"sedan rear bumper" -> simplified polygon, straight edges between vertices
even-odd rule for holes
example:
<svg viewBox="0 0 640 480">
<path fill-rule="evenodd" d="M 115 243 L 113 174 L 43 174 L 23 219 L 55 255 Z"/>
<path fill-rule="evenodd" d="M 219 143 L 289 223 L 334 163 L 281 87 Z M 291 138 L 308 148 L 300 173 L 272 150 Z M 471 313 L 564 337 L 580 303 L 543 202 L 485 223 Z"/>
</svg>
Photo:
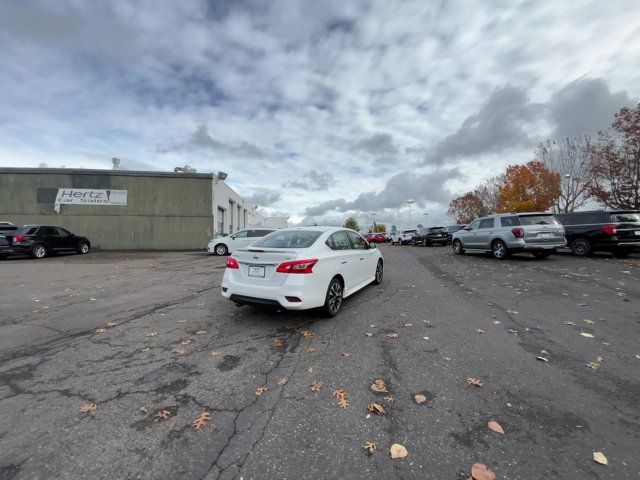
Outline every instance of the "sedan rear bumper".
<svg viewBox="0 0 640 480">
<path fill-rule="evenodd" d="M 284 284 L 279 286 L 259 285 L 235 282 L 231 275 L 225 275 L 222 284 L 222 296 L 236 303 L 263 306 L 278 306 L 290 310 L 302 310 L 320 307 L 325 304 L 326 288 L 320 290 L 317 285 L 303 283 L 300 275 L 296 275 L 297 278 L 285 280 Z M 289 301 L 286 297 L 299 299 L 300 301 Z"/>
</svg>

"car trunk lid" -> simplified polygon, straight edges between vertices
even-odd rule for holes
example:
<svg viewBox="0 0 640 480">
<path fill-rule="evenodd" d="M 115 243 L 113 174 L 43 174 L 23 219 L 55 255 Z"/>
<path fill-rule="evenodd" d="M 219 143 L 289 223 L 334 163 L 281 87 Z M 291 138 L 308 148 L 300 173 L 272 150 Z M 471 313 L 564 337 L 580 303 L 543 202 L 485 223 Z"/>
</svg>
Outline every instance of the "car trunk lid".
<svg viewBox="0 0 640 480">
<path fill-rule="evenodd" d="M 279 286 L 283 284 L 288 274 L 276 272 L 276 270 L 280 264 L 286 261 L 296 260 L 305 249 L 262 248 L 248 247 L 250 248 L 241 249 L 234 251 L 233 256 L 238 262 L 240 268 L 230 270 L 236 282 L 256 285 Z"/>
<path fill-rule="evenodd" d="M 520 215 L 520 227 L 524 232 L 524 239 L 527 244 L 541 244 L 560 243 L 564 241 L 564 227 L 557 221 L 553 215 L 538 215 Z"/>
</svg>

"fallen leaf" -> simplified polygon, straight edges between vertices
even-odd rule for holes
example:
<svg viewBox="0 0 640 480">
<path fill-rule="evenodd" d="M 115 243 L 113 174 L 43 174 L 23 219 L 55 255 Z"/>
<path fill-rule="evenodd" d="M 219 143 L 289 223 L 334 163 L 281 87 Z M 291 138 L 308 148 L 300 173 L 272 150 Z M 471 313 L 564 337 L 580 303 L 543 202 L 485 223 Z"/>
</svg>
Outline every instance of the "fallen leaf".
<svg viewBox="0 0 640 480">
<path fill-rule="evenodd" d="M 476 333 L 479 334 L 484 334 L 485 332 L 484 330 L 480 329 L 476 329 Z"/>
<path fill-rule="evenodd" d="M 212 356 L 219 356 L 220 354 L 220 352 L 218 351 L 213 351 L 209 354 Z"/>
<path fill-rule="evenodd" d="M 592 334 L 584 332 L 581 332 L 580 335 L 588 338 L 594 338 L 594 336 Z"/>
<path fill-rule="evenodd" d="M 585 365 L 590 368 L 595 370 L 599 368 L 600 366 L 600 364 L 592 362 L 589 363 Z"/>
<path fill-rule="evenodd" d="M 494 421 L 490 421 L 489 423 L 488 421 L 488 428 L 500 434 L 504 435 L 505 432 L 504 431 L 500 424 Z"/>
<path fill-rule="evenodd" d="M 375 392 L 388 392 L 388 390 L 386 384 L 384 380 L 378 379 L 379 380 L 374 380 L 374 381 L 371 386 L 370 389 Z"/>
<path fill-rule="evenodd" d="M 494 319 L 493 324 L 496 325 L 501 324 L 501 321 L 495 320 Z"/>
<path fill-rule="evenodd" d="M 301 335 L 309 339 L 313 338 L 314 334 L 307 330 L 305 330 L 301 332 Z"/>
<path fill-rule="evenodd" d="M 182 341 L 181 340 L 180 345 L 184 346 L 188 345 L 192 343 L 192 340 L 188 339 L 186 339 Z"/>
<path fill-rule="evenodd" d="M 350 353 L 348 352 L 343 352 L 342 356 L 343 355 L 345 357 L 349 357 L 350 355 Z"/>
<path fill-rule="evenodd" d="M 147 337 L 154 337 L 158 336 L 158 332 L 151 332 L 147 334 Z"/>
<path fill-rule="evenodd" d="M 82 407 L 80 408 L 80 412 L 83 413 L 89 413 L 95 411 L 97 408 L 97 404 L 93 403 L 87 403 Z"/>
<path fill-rule="evenodd" d="M 412 323 L 405 323 L 404 326 L 406 328 L 410 328 L 414 326 Z"/>
<path fill-rule="evenodd" d="M 158 422 L 160 421 L 169 419 L 171 415 L 171 412 L 167 410 L 163 410 L 158 412 L 157 412 L 155 416 L 154 417 L 154 422 Z"/>
<path fill-rule="evenodd" d="M 389 403 L 394 403 L 394 398 L 391 396 L 388 396 L 384 397 L 384 400 L 388 402 Z"/>
<path fill-rule="evenodd" d="M 375 403 L 371 403 L 373 404 L 369 404 L 367 408 L 370 412 L 375 413 L 379 415 L 385 415 L 386 413 L 385 409 L 379 404 Z"/>
<path fill-rule="evenodd" d="M 94 298 L 90 298 L 90 301 L 93 302 L 97 301 L 98 300 Z"/>
<path fill-rule="evenodd" d="M 388 338 L 398 338 L 399 335 L 396 333 L 390 333 L 386 335 Z"/>
<path fill-rule="evenodd" d="M 590 325 L 594 325 L 596 322 L 592 320 L 586 319 L 584 319 L 583 322 Z"/>
<path fill-rule="evenodd" d="M 511 334 L 515 336 L 517 336 L 519 332 L 517 330 L 513 329 L 507 329 L 507 331 Z"/>
<path fill-rule="evenodd" d="M 268 392 L 268 387 L 264 386 L 257 388 L 255 395 L 256 393 L 256 396 L 260 396 L 264 393 Z"/>
<path fill-rule="evenodd" d="M 200 331 L 195 332 L 195 335 L 201 335 L 206 334 L 206 331 L 202 330 L 198 330 Z"/>
<path fill-rule="evenodd" d="M 451 358 L 449 357 L 442 357 L 443 362 L 444 361 L 448 361 L 447 362 L 451 361 Z"/>
<path fill-rule="evenodd" d="M 281 378 L 278 380 L 278 384 L 281 385 L 285 385 L 287 383 L 287 379 L 285 378 Z"/>
<path fill-rule="evenodd" d="M 348 392 L 344 390 L 334 390 L 332 394 L 335 397 L 339 399 L 342 398 L 348 398 Z"/>
<path fill-rule="evenodd" d="M 508 314 L 514 314 L 514 315 L 518 314 L 518 311 L 508 310 L 507 309 L 505 313 Z"/>
<path fill-rule="evenodd" d="M 565 321 L 564 324 L 567 325 L 572 325 L 572 326 L 576 325 L 576 323 L 572 321 Z"/>
<path fill-rule="evenodd" d="M 141 406 L 139 410 L 142 414 L 146 415 L 148 412 L 147 408 L 145 406 Z"/>
<path fill-rule="evenodd" d="M 407 450 L 403 445 L 399 444 L 393 444 L 390 448 L 390 454 L 392 459 L 405 458 L 408 454 Z"/>
<path fill-rule="evenodd" d="M 421 404 L 427 401 L 427 397 L 425 395 L 421 394 L 416 394 L 414 397 L 414 399 L 417 404 Z"/>
<path fill-rule="evenodd" d="M 604 465 L 608 465 L 608 461 L 605 455 L 601 452 L 593 452 L 593 460 L 598 463 Z"/>
<path fill-rule="evenodd" d="M 548 362 L 549 360 L 549 359 L 545 357 L 540 355 L 541 356 L 536 357 L 538 361 Z"/>
<path fill-rule="evenodd" d="M 102 333 L 106 331 L 106 329 L 104 328 L 98 328 L 94 331 L 97 333 Z"/>
<path fill-rule="evenodd" d="M 374 334 L 371 332 L 365 332 L 365 335 L 368 337 L 372 337 Z"/>
<path fill-rule="evenodd" d="M 344 409 L 348 409 L 347 408 L 350 404 L 349 400 L 346 398 L 340 398 L 338 401 L 339 406 Z"/>
<path fill-rule="evenodd" d="M 598 363 L 602 363 L 604 362 L 604 358 L 600 356 L 599 355 L 596 359 L 597 364 Z"/>
<path fill-rule="evenodd" d="M 361 447 L 371 455 L 372 454 L 377 450 L 377 443 L 367 442 Z"/>
<path fill-rule="evenodd" d="M 639 353 L 635 355 L 635 357 L 636 359 L 640 359 L 640 353 Z"/>
<path fill-rule="evenodd" d="M 484 386 L 483 381 L 482 383 L 479 379 L 471 377 L 468 377 L 467 380 L 468 384 L 481 388 Z"/>
<path fill-rule="evenodd" d="M 206 423 L 212 419 L 212 415 L 208 412 L 203 412 L 193 423 L 193 425 L 196 431 L 203 427 Z"/>
<path fill-rule="evenodd" d="M 178 355 L 184 355 L 186 354 L 186 350 L 184 349 L 178 349 L 174 352 Z"/>
<path fill-rule="evenodd" d="M 307 348 L 307 353 L 312 353 L 316 350 L 314 348 L 310 347 Z"/>
<path fill-rule="evenodd" d="M 180 319 L 182 320 L 178 320 L 177 323 L 185 323 L 188 321 L 185 319 Z"/>
<path fill-rule="evenodd" d="M 281 339 L 277 338 L 273 338 L 272 340 L 275 346 L 275 347 L 279 347 L 283 345 L 283 341 Z"/>
<path fill-rule="evenodd" d="M 105 328 L 112 328 L 118 325 L 116 324 L 118 323 L 113 322 L 109 322 L 104 325 Z"/>
<path fill-rule="evenodd" d="M 320 391 L 322 386 L 322 382 L 316 380 L 309 386 L 309 390 L 313 392 L 318 392 Z"/>
<path fill-rule="evenodd" d="M 471 471 L 471 476 L 472 480 L 495 480 L 496 476 L 494 472 L 491 470 L 484 464 L 477 463 L 473 465 Z"/>
</svg>

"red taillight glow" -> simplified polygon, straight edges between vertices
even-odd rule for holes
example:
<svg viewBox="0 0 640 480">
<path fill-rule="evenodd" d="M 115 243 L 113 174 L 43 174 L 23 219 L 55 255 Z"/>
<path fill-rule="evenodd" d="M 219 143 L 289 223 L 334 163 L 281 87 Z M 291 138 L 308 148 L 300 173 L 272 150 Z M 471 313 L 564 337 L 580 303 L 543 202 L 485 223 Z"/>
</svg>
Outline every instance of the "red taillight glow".
<svg viewBox="0 0 640 480">
<path fill-rule="evenodd" d="M 299 297 L 291 296 L 285 296 L 286 300 L 292 303 L 298 303 L 302 301 Z"/>
<path fill-rule="evenodd" d="M 231 269 L 239 269 L 239 265 L 236 259 L 232 257 L 228 257 L 226 260 L 226 268 Z"/>
<path fill-rule="evenodd" d="M 602 227 L 604 232 L 608 235 L 616 235 L 617 231 L 616 225 L 606 225 Z"/>
<path fill-rule="evenodd" d="M 513 227 L 512 232 L 515 238 L 524 238 L 524 229 L 522 228 L 514 228 Z"/>
<path fill-rule="evenodd" d="M 16 235 L 14 238 L 14 242 L 17 243 L 22 242 L 25 238 L 25 236 L 23 235 Z"/>
<path fill-rule="evenodd" d="M 276 271 L 280 273 L 305 274 L 313 273 L 313 267 L 318 261 L 318 259 L 308 259 L 306 260 L 300 260 L 284 262 L 279 265 Z"/>
</svg>

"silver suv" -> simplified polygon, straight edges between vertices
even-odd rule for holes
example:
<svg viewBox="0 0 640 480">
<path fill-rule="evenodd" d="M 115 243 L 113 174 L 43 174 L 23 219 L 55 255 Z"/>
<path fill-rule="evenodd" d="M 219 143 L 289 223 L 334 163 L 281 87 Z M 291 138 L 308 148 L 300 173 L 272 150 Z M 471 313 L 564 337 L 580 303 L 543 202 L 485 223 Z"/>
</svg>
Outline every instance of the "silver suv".
<svg viewBox="0 0 640 480">
<path fill-rule="evenodd" d="M 496 259 L 506 259 L 511 253 L 530 252 L 537 258 L 546 258 L 558 249 L 566 246 L 566 240 L 564 236 L 564 228 L 552 214 L 546 213 L 510 213 L 494 215 L 477 219 L 461 230 L 453 234 L 452 245 L 454 253 L 462 254 L 467 250 L 477 250 L 490 251 Z"/>
</svg>

